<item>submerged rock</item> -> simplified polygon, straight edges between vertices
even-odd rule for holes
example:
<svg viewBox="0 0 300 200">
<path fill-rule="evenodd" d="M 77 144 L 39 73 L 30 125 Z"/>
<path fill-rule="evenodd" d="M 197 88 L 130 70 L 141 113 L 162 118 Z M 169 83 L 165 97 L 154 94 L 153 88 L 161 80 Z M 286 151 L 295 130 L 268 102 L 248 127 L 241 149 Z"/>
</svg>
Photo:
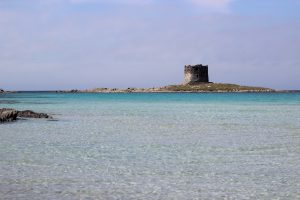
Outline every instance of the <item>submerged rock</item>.
<svg viewBox="0 0 300 200">
<path fill-rule="evenodd" d="M 9 122 L 14 121 L 16 120 L 18 115 L 18 111 L 13 109 L 12 109 L 2 108 L 4 109 L 0 109 L 0 122 Z"/>
<path fill-rule="evenodd" d="M 37 113 L 30 110 L 20 111 L 18 111 L 14 109 L 7 108 L 4 108 L 0 109 L 0 123 L 3 122 L 9 122 L 17 120 L 19 118 L 39 118 L 52 119 L 52 116 L 49 115 L 44 113 Z"/>
<path fill-rule="evenodd" d="M 37 113 L 30 110 L 27 110 L 23 111 L 18 111 L 18 117 L 27 118 L 53 118 L 47 114 L 43 113 Z"/>
</svg>

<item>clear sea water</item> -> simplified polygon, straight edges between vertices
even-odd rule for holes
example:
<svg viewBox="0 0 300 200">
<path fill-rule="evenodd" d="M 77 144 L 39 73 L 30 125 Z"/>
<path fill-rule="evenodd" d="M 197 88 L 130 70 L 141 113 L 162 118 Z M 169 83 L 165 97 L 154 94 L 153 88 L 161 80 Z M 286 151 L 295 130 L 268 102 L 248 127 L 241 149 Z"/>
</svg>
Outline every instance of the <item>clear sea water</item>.
<svg viewBox="0 0 300 200">
<path fill-rule="evenodd" d="M 0 94 L 0 107 L 8 107 L 22 110 L 29 109 L 52 114 L 56 120 L 30 119 L 0 125 L 0 199 L 181 199 L 300 199 L 300 93 L 278 94 L 273 93 L 211 94 L 178 93 L 166 94 L 67 94 L 45 93 Z"/>
</svg>

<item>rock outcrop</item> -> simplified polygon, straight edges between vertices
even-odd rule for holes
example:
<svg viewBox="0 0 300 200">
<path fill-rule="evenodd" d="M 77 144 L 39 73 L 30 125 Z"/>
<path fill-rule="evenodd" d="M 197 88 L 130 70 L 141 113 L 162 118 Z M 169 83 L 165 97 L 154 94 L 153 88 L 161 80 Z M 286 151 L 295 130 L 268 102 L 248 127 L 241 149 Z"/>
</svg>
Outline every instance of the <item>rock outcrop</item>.
<svg viewBox="0 0 300 200">
<path fill-rule="evenodd" d="M 13 109 L 9 109 L 3 108 L 4 109 L 0 109 L 0 123 L 3 122 L 7 122 L 14 121 L 16 120 L 18 115 L 18 111 Z"/>
<path fill-rule="evenodd" d="M 4 108 L 0 109 L 0 123 L 3 122 L 9 122 L 17 120 L 19 118 L 39 118 L 52 119 L 52 116 L 49 115 L 44 113 L 37 113 L 30 110 L 20 111 L 18 111 L 14 109 L 7 108 Z"/>
<path fill-rule="evenodd" d="M 25 118 L 53 118 L 47 114 L 43 113 L 37 113 L 30 110 L 27 110 L 23 111 L 18 111 L 18 117 Z"/>
</svg>

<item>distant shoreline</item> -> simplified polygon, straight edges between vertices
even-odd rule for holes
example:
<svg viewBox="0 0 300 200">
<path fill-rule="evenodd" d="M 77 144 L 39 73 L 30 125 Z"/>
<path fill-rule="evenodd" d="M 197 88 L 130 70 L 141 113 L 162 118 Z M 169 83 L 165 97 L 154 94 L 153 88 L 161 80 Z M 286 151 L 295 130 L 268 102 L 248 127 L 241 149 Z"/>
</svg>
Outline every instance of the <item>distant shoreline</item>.
<svg viewBox="0 0 300 200">
<path fill-rule="evenodd" d="M 66 90 L 32 91 L 6 91 L 2 90 L 0 93 L 11 93 L 34 92 L 39 92 L 62 93 L 300 93 L 300 90 L 278 90 L 267 88 L 261 87 L 245 86 L 241 86 L 236 84 L 214 83 L 198 83 L 200 84 L 186 85 L 171 85 L 162 87 L 152 88 L 129 88 L 125 89 L 113 88 L 100 88 L 80 90 L 78 89 Z"/>
</svg>

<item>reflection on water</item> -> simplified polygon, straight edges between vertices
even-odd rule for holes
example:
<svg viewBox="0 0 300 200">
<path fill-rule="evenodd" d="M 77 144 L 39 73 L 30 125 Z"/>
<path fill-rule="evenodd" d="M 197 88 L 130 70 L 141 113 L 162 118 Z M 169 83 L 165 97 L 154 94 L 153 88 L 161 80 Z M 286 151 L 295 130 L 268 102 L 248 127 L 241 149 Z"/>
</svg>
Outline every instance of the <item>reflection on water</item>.
<svg viewBox="0 0 300 200">
<path fill-rule="evenodd" d="M 0 194 L 3 199 L 162 199 L 300 199 L 300 94 L 292 94 L 67 94 L 27 93 L 25 94 L 14 94 L 13 98 L 5 96 L 11 100 L 21 102 L 10 106 L 20 110 L 30 109 L 38 112 L 53 113 L 58 121 L 38 120 L 33 119 L 0 125 Z M 23 95 L 31 96 L 30 101 L 24 100 Z M 25 102 L 40 102 L 31 104 Z M 6 99 L 0 97 L 1 101 Z"/>
</svg>

